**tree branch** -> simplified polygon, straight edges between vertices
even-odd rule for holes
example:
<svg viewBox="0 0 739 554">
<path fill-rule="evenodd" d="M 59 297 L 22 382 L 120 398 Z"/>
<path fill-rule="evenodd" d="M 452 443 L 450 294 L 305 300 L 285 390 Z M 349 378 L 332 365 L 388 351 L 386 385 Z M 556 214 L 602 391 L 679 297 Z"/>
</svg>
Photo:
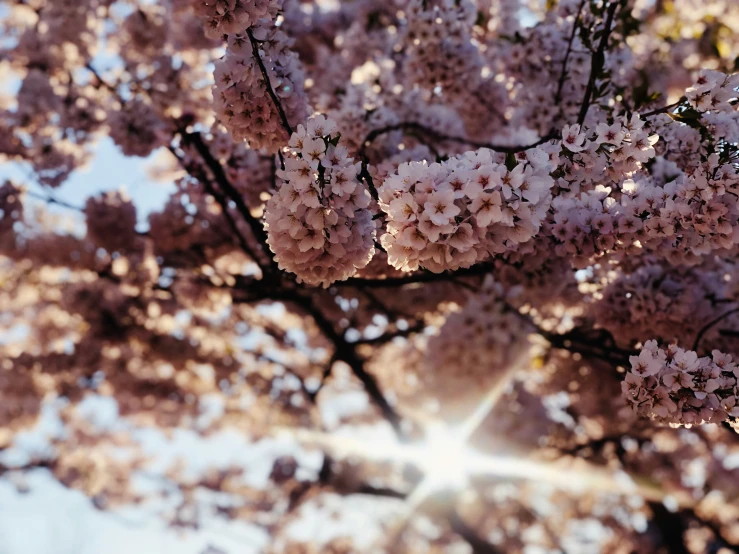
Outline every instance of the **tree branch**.
<svg viewBox="0 0 739 554">
<path fill-rule="evenodd" d="M 289 137 L 293 132 L 285 112 L 272 86 L 267 70 L 259 53 L 259 43 L 253 35 L 252 31 L 249 27 L 246 32 L 251 43 L 253 55 L 258 64 L 264 80 L 267 91 L 280 117 L 282 125 Z"/>
<path fill-rule="evenodd" d="M 424 133 L 433 139 L 439 142 L 452 142 L 469 145 L 478 148 L 488 148 L 503 153 L 516 153 L 530 149 L 545 143 L 557 137 L 557 133 L 552 132 L 532 143 L 527 145 L 508 146 L 483 142 L 475 141 L 462 137 L 444 134 L 416 122 L 402 122 L 372 130 L 366 137 L 358 153 L 359 157 L 366 161 L 366 150 L 376 138 L 384 134 L 397 130 L 401 130 L 405 132 L 413 132 Z"/>
<path fill-rule="evenodd" d="M 670 554 L 691 554 L 684 542 L 684 534 L 686 527 L 680 512 L 670 512 L 661 502 L 651 501 L 648 504 L 652 511 L 653 515 L 651 522 L 660 532 L 664 545 L 667 547 Z"/>
<path fill-rule="evenodd" d="M 368 162 L 365 156 L 363 156 L 361 162 L 361 169 L 358 177 L 363 180 L 364 180 L 373 199 L 377 202 L 379 202 L 379 196 L 370 173 L 368 169 Z"/>
<path fill-rule="evenodd" d="M 334 359 L 343 361 L 351 368 L 352 372 L 362 383 L 367 393 L 380 410 L 383 416 L 391 425 L 399 437 L 403 437 L 401 426 L 401 418 L 384 396 L 375 378 L 365 370 L 363 361 L 356 352 L 355 347 L 334 329 L 333 325 L 313 303 L 310 299 L 298 294 L 289 295 L 290 300 L 302 308 L 311 316 L 322 333 L 334 346 Z"/>
<path fill-rule="evenodd" d="M 213 185 L 201 169 L 188 165 L 182 157 L 177 153 L 176 149 L 170 146 L 169 150 L 180 162 L 184 169 L 190 173 L 195 173 L 196 178 L 202 183 L 206 191 L 217 201 L 221 208 L 224 217 L 229 227 L 235 236 L 241 248 L 248 256 L 256 261 L 257 258 L 248 243 L 238 226 L 231 213 L 226 199 Z"/>
<path fill-rule="evenodd" d="M 96 78 L 100 85 L 104 86 L 106 88 L 115 95 L 121 103 L 125 103 L 125 101 L 121 99 L 116 87 L 110 84 L 105 80 L 102 77 L 99 73 L 89 61 L 84 67 Z"/>
<path fill-rule="evenodd" d="M 489 262 L 484 262 L 467 268 L 454 271 L 447 271 L 440 273 L 435 273 L 428 271 L 419 271 L 406 276 L 392 277 L 373 279 L 375 278 L 351 278 L 345 281 L 333 283 L 333 286 L 343 287 L 380 288 L 387 288 L 398 287 L 410 284 L 445 281 L 450 281 L 460 277 L 486 275 L 490 273 L 493 268 L 493 264 Z"/>
<path fill-rule="evenodd" d="M 739 312 L 739 306 L 720 315 L 707 323 L 701 328 L 697 334 L 693 345 L 692 350 L 697 352 L 698 347 L 703 337 L 711 328 L 724 319 L 729 316 L 735 313 Z"/>
<path fill-rule="evenodd" d="M 573 28 L 569 38 L 567 48 L 563 62 L 561 73 L 559 78 L 554 100 L 555 104 L 559 105 L 561 101 L 561 96 L 567 73 L 567 68 L 568 62 L 572 49 L 573 42 L 577 31 L 581 13 L 583 9 L 586 0 L 581 0 L 577 11 L 576 18 L 573 24 Z"/>
<path fill-rule="evenodd" d="M 671 104 L 665 106 L 661 108 L 653 110 L 644 114 L 639 115 L 643 119 L 659 114 L 666 113 L 674 108 L 678 107 L 682 104 L 687 101 L 687 96 L 682 96 L 679 100 Z"/>
<path fill-rule="evenodd" d="M 611 4 L 609 5 L 607 15 L 602 33 L 600 42 L 596 51 L 591 57 L 591 63 L 590 76 L 587 84 L 578 119 L 578 124 L 583 125 L 588 112 L 595 86 L 595 83 L 603 68 L 605 63 L 605 52 L 610 34 L 612 29 L 612 25 L 616 10 L 620 1 L 612 0 Z"/>
<path fill-rule="evenodd" d="M 182 132 L 181 135 L 185 143 L 193 146 L 209 168 L 220 188 L 235 205 L 241 215 L 250 228 L 268 261 L 271 270 L 276 273 L 279 269 L 267 246 L 267 235 L 261 223 L 250 212 L 238 190 L 233 186 L 220 163 L 212 154 L 200 133 L 190 133 Z"/>
</svg>

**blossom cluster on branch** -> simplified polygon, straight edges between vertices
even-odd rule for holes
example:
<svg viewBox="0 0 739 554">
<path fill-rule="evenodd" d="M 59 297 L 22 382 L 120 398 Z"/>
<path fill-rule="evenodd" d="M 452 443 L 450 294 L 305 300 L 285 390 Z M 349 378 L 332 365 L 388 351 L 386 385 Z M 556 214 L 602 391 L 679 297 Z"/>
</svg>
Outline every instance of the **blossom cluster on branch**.
<svg viewBox="0 0 739 554">
<path fill-rule="evenodd" d="M 228 39 L 225 56 L 216 63 L 214 74 L 215 84 L 213 89 L 214 105 L 218 118 L 236 140 L 246 140 L 252 148 L 274 152 L 288 140 L 292 126 L 304 121 L 308 114 L 307 99 L 303 90 L 305 78 L 298 56 L 291 49 L 292 41 L 274 22 L 275 9 L 265 10 L 267 17 L 253 18 L 246 14 L 224 28 L 232 29 L 227 35 Z M 269 1 L 260 4 L 273 4 Z"/>
<path fill-rule="evenodd" d="M 193 3 L 196 14 L 204 19 L 206 34 L 213 38 L 219 38 L 224 35 L 237 34 L 252 26 L 259 20 L 264 18 L 275 19 L 280 8 L 279 3 L 274 0 L 195 0 Z"/>
<path fill-rule="evenodd" d="M 379 188 L 380 206 L 387 215 L 387 231 L 380 239 L 388 253 L 390 265 L 408 272 L 423 267 L 436 272 L 468 267 L 493 255 L 516 249 L 519 244 L 528 242 L 538 231 L 552 200 L 550 192 L 555 183 L 550 174 L 550 158 L 544 146 L 527 152 L 526 159 L 507 166 L 501 156 L 488 149 L 482 149 L 438 163 L 409 162 L 400 165 L 396 173 L 387 178 Z"/>
<path fill-rule="evenodd" d="M 340 134 L 336 133 L 335 123 L 320 115 L 309 118 L 306 126 L 300 125 L 289 141 L 289 156 L 285 161 L 285 169 L 277 172 L 282 181 L 277 192 L 267 203 L 265 219 L 269 244 L 280 267 L 297 275 L 298 279 L 309 284 L 327 286 L 337 280 L 345 280 L 367 265 L 374 254 L 375 227 L 369 209 L 370 195 L 357 178 L 359 167 L 340 144 Z"/>
<path fill-rule="evenodd" d="M 685 350 L 675 345 L 671 345 L 665 349 L 659 348 L 656 341 L 650 340 L 645 343 L 639 355 L 630 357 L 631 368 L 622 385 L 623 393 L 634 409 L 639 413 L 664 423 L 679 425 L 693 425 L 723 421 L 729 416 L 739 416 L 739 391 L 737 384 L 739 369 L 730 356 L 714 349 L 710 357 L 699 357 L 693 350 Z"/>
</svg>

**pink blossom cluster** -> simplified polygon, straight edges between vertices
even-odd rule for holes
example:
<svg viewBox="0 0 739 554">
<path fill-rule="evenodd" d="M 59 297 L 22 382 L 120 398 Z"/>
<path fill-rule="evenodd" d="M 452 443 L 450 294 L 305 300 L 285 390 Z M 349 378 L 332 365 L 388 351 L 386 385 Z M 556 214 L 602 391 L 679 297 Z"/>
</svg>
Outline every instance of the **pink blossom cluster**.
<svg viewBox="0 0 739 554">
<path fill-rule="evenodd" d="M 166 45 L 168 37 L 167 21 L 162 12 L 151 8 L 146 10 L 139 8 L 126 17 L 121 27 L 126 36 L 128 48 L 123 49 L 121 53 L 126 59 L 134 62 L 143 61 L 156 57 Z"/>
<path fill-rule="evenodd" d="M 193 4 L 196 14 L 205 20 L 206 36 L 213 38 L 219 38 L 224 35 L 237 34 L 254 25 L 258 20 L 263 18 L 274 19 L 282 3 L 275 0 L 195 0 Z"/>
<path fill-rule="evenodd" d="M 596 323 L 609 331 L 619 344 L 627 346 L 635 344 L 645 336 L 651 336 L 663 343 L 678 342 L 692 339 L 703 325 L 716 315 L 715 299 L 725 299 L 728 291 L 722 275 L 726 270 L 678 266 L 673 266 L 668 263 L 647 263 L 630 273 L 622 273 L 602 290 L 600 299 L 591 305 L 590 312 Z"/>
<path fill-rule="evenodd" d="M 95 27 L 96 21 L 91 15 L 99 8 L 112 3 L 112 0 L 57 0 L 42 4 L 44 10 L 39 10 L 45 29 L 46 33 L 38 33 L 45 42 L 61 46 L 67 44 L 67 55 L 72 58 L 69 46 L 73 45 L 80 53 L 87 54 L 89 50 L 94 48 L 96 39 Z"/>
<path fill-rule="evenodd" d="M 260 66 L 254 57 L 250 38 L 244 34 L 231 34 L 228 38 L 228 45 L 225 57 L 215 63 L 213 98 L 217 117 L 236 140 L 246 140 L 252 149 L 265 149 L 274 153 L 287 141 L 288 135 L 280 114 L 268 92 Z M 250 29 L 259 44 L 259 55 L 269 76 L 270 85 L 278 99 L 289 124 L 293 125 L 304 120 L 308 113 L 307 98 L 303 90 L 305 78 L 297 54 L 288 49 L 293 41 L 269 19 L 264 19 Z"/>
<path fill-rule="evenodd" d="M 658 255 L 664 255 L 674 263 L 699 263 L 700 257 L 711 252 L 730 250 L 739 240 L 739 209 L 736 196 L 739 184 L 739 174 L 732 163 L 720 163 L 718 154 L 713 154 L 690 174 L 684 174 L 660 188 L 647 182 L 635 183 L 626 180 L 623 187 L 625 194 L 621 202 L 625 209 L 625 217 L 634 222 L 638 218 L 644 221 L 643 227 L 644 233 L 634 239 L 644 239 L 644 246 Z"/>
<path fill-rule="evenodd" d="M 161 211 L 150 213 L 148 220 L 150 228 L 149 235 L 153 241 L 156 253 L 160 255 L 173 254 L 186 255 L 189 249 L 223 247 L 223 235 L 227 236 L 230 231 L 226 224 L 221 208 L 214 197 L 206 193 L 198 181 L 189 176 L 176 181 L 177 192 L 171 196 Z"/>
<path fill-rule="evenodd" d="M 582 185 L 602 184 L 604 175 L 620 181 L 624 176 L 631 176 L 642 168 L 644 164 L 654 158 L 656 154 L 654 146 L 660 138 L 655 134 L 650 135 L 645 128 L 645 122 L 637 113 L 630 116 L 623 116 L 612 123 L 602 122 L 597 124 L 594 129 L 582 128 L 577 124 L 566 126 L 562 129 L 562 145 L 569 157 L 566 173 L 559 184 L 563 188 L 578 190 Z"/>
<path fill-rule="evenodd" d="M 471 30 L 477 13 L 473 2 L 466 0 L 455 2 L 445 0 L 430 2 L 423 0 L 412 0 L 407 3 L 405 13 L 408 20 L 405 39 L 408 43 L 407 75 L 411 81 L 431 89 L 437 86 L 453 92 L 472 88 L 480 78 L 480 71 L 483 62 L 477 49 L 470 39 Z"/>
<path fill-rule="evenodd" d="M 693 107 L 702 112 L 708 111 L 731 112 L 736 110 L 731 101 L 736 100 L 739 95 L 737 91 L 739 84 L 739 74 L 730 75 L 714 70 L 705 69 L 700 71 L 694 84 L 686 90 L 686 96 Z"/>
<path fill-rule="evenodd" d="M 152 106 L 140 98 L 136 98 L 122 105 L 120 109 L 109 112 L 107 120 L 110 129 L 109 134 L 114 143 L 119 146 L 125 155 L 132 156 L 146 157 L 159 147 L 165 144 L 167 140 L 166 130 L 162 121 Z"/>
<path fill-rule="evenodd" d="M 375 227 L 368 207 L 372 198 L 357 179 L 360 167 L 339 143 L 340 135 L 336 133 L 335 123 L 321 115 L 315 115 L 308 120 L 306 128 L 300 124 L 289 140 L 289 156 L 285 161 L 285 169 L 277 172 L 282 181 L 277 193 L 267 202 L 265 218 L 268 235 L 267 241 L 280 267 L 297 275 L 299 281 L 326 287 L 335 281 L 346 279 L 368 264 L 374 253 Z"/>
<path fill-rule="evenodd" d="M 585 263 L 593 257 L 615 249 L 636 253 L 645 251 L 675 263 L 692 264 L 699 263 L 702 256 L 711 252 L 728 251 L 739 239 L 739 208 L 736 195 L 739 176 L 733 164 L 720 164 L 718 154 L 713 154 L 691 174 L 683 174 L 662 186 L 647 178 L 625 180 L 616 192 L 611 187 L 597 186 L 593 190 L 569 197 L 557 196 L 552 203 L 554 209 L 553 222 L 550 231 L 557 243 L 555 247 L 558 254 L 575 256 Z"/>
<path fill-rule="evenodd" d="M 39 182 L 50 187 L 57 187 L 63 184 L 72 172 L 84 163 L 89 156 L 89 152 L 78 145 L 68 140 L 61 140 L 49 130 L 36 134 L 34 145 L 25 153 L 31 160 L 31 164 Z"/>
<path fill-rule="evenodd" d="M 407 53 L 403 73 L 407 87 L 418 86 L 444 98 L 446 102 L 454 107 L 471 135 L 480 136 L 489 136 L 495 123 L 501 123 L 501 111 L 496 107 L 505 103 L 507 94 L 504 87 L 490 78 L 483 78 L 484 59 L 478 45 L 473 36 L 473 28 L 479 12 L 476 3 L 469 0 L 409 0 L 404 10 L 407 23 L 402 41 L 403 51 Z"/>
<path fill-rule="evenodd" d="M 687 89 L 686 96 L 694 108 L 700 112 L 700 123 L 710 132 L 710 136 L 715 140 L 722 140 L 733 143 L 739 142 L 739 115 L 738 102 L 739 74 L 729 75 L 713 70 L 701 70 L 693 86 Z"/>
<path fill-rule="evenodd" d="M 739 367 L 732 361 L 732 357 L 717 350 L 713 351 L 711 357 L 699 357 L 693 350 L 685 350 L 675 345 L 671 345 L 665 349 L 659 348 L 656 341 L 650 340 L 645 343 L 639 355 L 630 357 L 631 368 L 622 384 L 623 394 L 637 413 L 661 422 L 676 425 L 690 425 L 723 421 L 729 416 L 739 416 L 737 379 L 739 375 Z"/>
<path fill-rule="evenodd" d="M 412 162 L 400 164 L 397 172 L 386 179 L 378 190 L 381 208 L 387 215 L 387 231 L 380 239 L 387 252 L 390 265 L 408 272 L 423 266 L 436 272 L 470 266 L 493 255 L 511 250 L 528 241 L 537 233 L 551 203 L 550 189 L 555 185 L 550 175 L 550 158 L 545 146 L 527 151 L 525 160 L 510 168 L 496 160 L 501 157 L 490 149 L 482 149 L 452 158 L 440 163 Z"/>
<path fill-rule="evenodd" d="M 117 251 L 123 253 L 132 248 L 136 240 L 136 207 L 127 195 L 121 191 L 109 191 L 93 197 L 89 197 L 84 208 L 87 227 L 87 237 L 97 245 L 104 248 L 112 253 Z"/>
<path fill-rule="evenodd" d="M 22 83 L 17 97 L 18 105 L 17 114 L 23 124 L 26 124 L 32 121 L 47 121 L 53 113 L 59 109 L 61 104 L 61 100 L 55 93 L 47 73 L 36 69 L 30 69 Z"/>
<path fill-rule="evenodd" d="M 671 115 L 661 114 L 650 119 L 650 128 L 661 137 L 655 145 L 657 156 L 651 168 L 651 174 L 654 179 L 661 184 L 671 180 L 683 171 L 689 171 L 707 157 L 708 153 L 699 128 L 687 125 L 675 120 Z M 711 115 L 707 113 L 704 117 Z"/>
</svg>

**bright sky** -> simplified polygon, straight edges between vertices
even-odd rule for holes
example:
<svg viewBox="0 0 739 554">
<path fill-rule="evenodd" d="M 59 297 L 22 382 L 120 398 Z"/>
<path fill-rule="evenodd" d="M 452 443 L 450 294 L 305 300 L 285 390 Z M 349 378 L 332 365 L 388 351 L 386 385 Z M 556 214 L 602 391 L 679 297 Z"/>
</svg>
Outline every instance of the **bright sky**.
<svg viewBox="0 0 739 554">
<path fill-rule="evenodd" d="M 150 518 L 117 516 L 97 511 L 88 499 L 81 494 L 64 488 L 44 470 L 35 470 L 26 477 L 31 492 L 19 495 L 9 480 L 0 480 L 0 554 L 203 554 L 210 546 L 232 554 L 257 554 L 268 538 L 261 531 L 243 524 L 229 524 L 214 521 L 204 531 L 179 533 L 164 528 L 160 523 Z"/>
<path fill-rule="evenodd" d="M 162 155 L 161 151 L 156 151 L 147 159 L 124 157 L 107 136 L 96 144 L 91 164 L 74 172 L 62 186 L 56 189 L 49 189 L 38 185 L 28 177 L 32 174 L 29 168 L 22 164 L 4 164 L 0 166 L 0 180 L 11 179 L 17 184 L 24 185 L 34 192 L 46 194 L 51 193 L 55 198 L 76 206 L 83 206 L 85 198 L 103 191 L 125 189 L 137 206 L 140 223 L 145 221 L 149 213 L 161 209 L 169 196 L 174 190 L 174 184 L 170 182 L 154 182 L 147 172 L 147 167 L 154 164 L 158 155 Z M 62 208 L 50 206 L 56 211 Z"/>
<path fill-rule="evenodd" d="M 229 522 L 210 513 L 207 501 L 202 506 L 202 530 L 184 531 L 167 529 L 161 516 L 178 503 L 178 495 L 167 501 L 108 512 L 100 511 L 81 493 L 65 488 L 46 470 L 7 474 L 0 481 L 0 554 L 169 554 L 204 554 L 209 546 L 231 554 L 260 553 L 271 538 L 263 529 L 245 522 Z M 271 485 L 268 478 L 277 457 L 289 454 L 295 456 L 301 467 L 298 477 L 306 478 L 316 474 L 322 463 L 321 452 L 304 450 L 290 437 L 267 438 L 251 443 L 241 434 L 234 431 L 221 432 L 204 440 L 192 431 L 182 430 L 167 438 L 157 429 L 133 429 L 133 434 L 145 454 L 153 457 L 156 461 L 134 480 L 135 486 L 144 493 L 160 489 L 159 477 L 176 461 L 184 462 L 185 476 L 197 476 L 210 468 L 245 467 L 244 482 L 255 489 L 263 489 Z M 61 403 L 47 402 L 37 426 L 17 437 L 14 447 L 0 454 L 0 462 L 10 466 L 23 464 L 50 451 L 49 439 L 61 435 L 63 428 L 57 414 Z M 132 429 L 119 416 L 114 399 L 88 396 L 77 408 L 85 419 L 101 429 Z M 317 533 L 329 538 L 346 529 L 334 524 L 328 528 L 312 529 L 297 525 L 295 532 L 303 536 Z"/>
</svg>

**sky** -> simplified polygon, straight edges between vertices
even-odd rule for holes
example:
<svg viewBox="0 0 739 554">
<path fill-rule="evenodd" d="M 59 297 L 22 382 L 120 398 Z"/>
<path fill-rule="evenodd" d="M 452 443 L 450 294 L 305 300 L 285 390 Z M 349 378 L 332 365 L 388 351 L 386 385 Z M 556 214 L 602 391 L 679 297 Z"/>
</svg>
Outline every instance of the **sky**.
<svg viewBox="0 0 739 554">
<path fill-rule="evenodd" d="M 10 472 L 0 479 L 0 554 L 175 554 L 205 554 L 211 548 L 212 553 L 249 554 L 262 552 L 271 539 L 264 529 L 244 521 L 230 522 L 210 513 L 207 492 L 202 503 L 202 528 L 198 530 L 174 530 L 166 527 L 163 516 L 179 501 L 176 493 L 170 500 L 149 502 L 142 507 L 125 507 L 109 511 L 99 511 L 83 493 L 63 487 L 45 468 L 26 472 Z M 154 460 L 143 472 L 134 475 L 134 485 L 139 492 L 153 492 L 160 490 L 163 474 L 176 462 L 183 463 L 184 476 L 201 476 L 208 468 L 244 467 L 244 482 L 254 489 L 264 489 L 270 486 L 269 476 L 276 458 L 289 454 L 294 456 L 300 465 L 298 478 L 313 478 L 322 465 L 323 455 L 317 450 L 305 450 L 290 436 L 269 437 L 253 442 L 237 431 L 223 431 L 204 439 L 191 430 L 177 430 L 170 437 L 153 428 L 137 428 L 119 418 L 115 399 L 90 395 L 77 407 L 78 413 L 99 430 L 129 430 L 145 454 Z M 65 402 L 58 400 L 47 402 L 35 427 L 19 434 L 13 447 L 0 453 L 0 464 L 18 466 L 51 452 L 50 439 L 61 437 L 64 431 L 58 412 Z M 307 512 L 305 522 L 295 522 L 290 532 L 296 536 L 328 540 L 339 534 L 362 528 L 355 523 L 367 513 L 360 504 L 337 520 Z"/>
<path fill-rule="evenodd" d="M 109 137 L 105 137 L 96 143 L 90 164 L 73 172 L 69 179 L 61 186 L 55 189 L 40 186 L 31 179 L 32 173 L 25 164 L 7 163 L 0 165 L 0 180 L 11 179 L 17 184 L 25 186 L 31 191 L 55 198 L 75 206 L 83 206 L 85 198 L 104 191 L 124 189 L 137 205 L 139 222 L 143 223 L 150 212 L 160 210 L 175 189 L 174 183 L 153 180 L 146 169 L 157 163 L 159 157 L 167 155 L 161 148 L 145 159 L 125 157 Z M 69 213 L 66 209 L 51 204 L 52 211 Z"/>
<path fill-rule="evenodd" d="M 63 488 L 46 470 L 36 470 L 27 474 L 26 479 L 30 492 L 18 495 L 13 484 L 6 479 L 0 480 L 0 554 L 203 554 L 209 547 L 233 554 L 257 554 L 268 540 L 262 531 L 244 524 L 229 524 L 214 521 L 202 531 L 178 533 L 165 528 L 158 521 L 133 515 L 129 517 L 97 511 L 82 493 Z"/>
</svg>

